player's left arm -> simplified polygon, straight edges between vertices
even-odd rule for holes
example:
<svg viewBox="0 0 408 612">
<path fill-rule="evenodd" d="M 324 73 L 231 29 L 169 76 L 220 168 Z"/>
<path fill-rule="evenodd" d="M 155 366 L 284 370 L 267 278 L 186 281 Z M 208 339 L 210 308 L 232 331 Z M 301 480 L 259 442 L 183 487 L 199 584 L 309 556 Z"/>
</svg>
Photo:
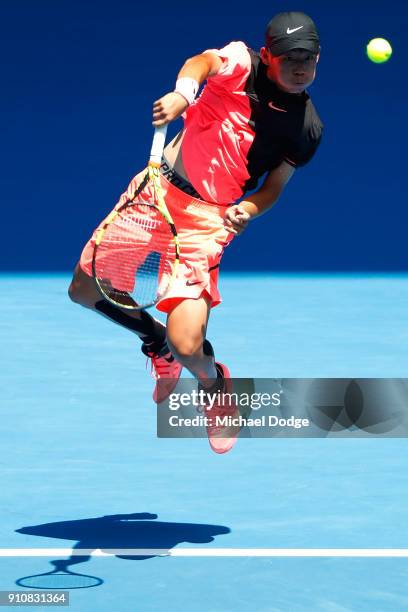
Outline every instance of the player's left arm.
<svg viewBox="0 0 408 612">
<path fill-rule="evenodd" d="M 237 235 L 241 233 L 246 227 L 250 220 L 261 215 L 270 209 L 277 201 L 284 188 L 296 169 L 284 160 L 278 167 L 274 169 L 268 174 L 260 188 L 239 203 L 228 208 L 224 220 L 225 227 L 230 232 Z"/>
</svg>

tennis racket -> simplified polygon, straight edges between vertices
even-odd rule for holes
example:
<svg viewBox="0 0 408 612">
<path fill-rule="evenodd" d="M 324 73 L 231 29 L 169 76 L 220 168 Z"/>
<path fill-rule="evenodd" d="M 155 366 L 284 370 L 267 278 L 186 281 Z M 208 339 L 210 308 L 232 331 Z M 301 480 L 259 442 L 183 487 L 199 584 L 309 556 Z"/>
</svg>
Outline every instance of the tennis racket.
<svg viewBox="0 0 408 612">
<path fill-rule="evenodd" d="M 160 182 L 160 165 L 166 137 L 167 125 L 155 129 L 150 156 L 146 173 L 131 198 L 113 210 L 96 233 L 92 264 L 93 274 L 98 290 L 105 299 L 117 306 L 131 310 L 141 310 L 153 306 L 168 293 L 176 276 L 180 255 L 179 242 L 176 229 L 165 202 Z"/>
</svg>

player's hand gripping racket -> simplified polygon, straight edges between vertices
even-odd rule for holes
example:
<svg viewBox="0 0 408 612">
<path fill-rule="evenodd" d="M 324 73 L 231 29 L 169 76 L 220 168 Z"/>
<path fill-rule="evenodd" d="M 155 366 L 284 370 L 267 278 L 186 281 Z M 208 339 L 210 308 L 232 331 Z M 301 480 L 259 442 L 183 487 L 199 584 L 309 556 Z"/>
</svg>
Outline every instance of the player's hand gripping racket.
<svg viewBox="0 0 408 612">
<path fill-rule="evenodd" d="M 147 171 L 142 181 L 130 199 L 112 211 L 98 231 L 95 240 L 92 265 L 93 275 L 99 290 L 103 297 L 113 304 L 126 309 L 139 310 L 151 307 L 167 294 L 176 276 L 179 259 L 179 243 L 175 226 L 166 205 L 161 187 L 159 170 L 166 137 L 167 126 L 162 126 L 155 130 Z"/>
</svg>

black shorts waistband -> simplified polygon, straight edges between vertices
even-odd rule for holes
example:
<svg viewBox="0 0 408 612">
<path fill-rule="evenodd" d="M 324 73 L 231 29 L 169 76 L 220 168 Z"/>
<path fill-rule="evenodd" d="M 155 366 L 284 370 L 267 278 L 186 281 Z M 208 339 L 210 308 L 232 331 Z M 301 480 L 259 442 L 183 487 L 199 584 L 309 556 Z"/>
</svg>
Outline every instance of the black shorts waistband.
<svg viewBox="0 0 408 612">
<path fill-rule="evenodd" d="M 168 162 L 164 157 L 160 167 L 160 172 L 166 179 L 168 181 L 176 187 L 185 193 L 193 197 L 202 200 L 204 199 L 201 196 L 195 189 L 189 181 L 180 176 Z"/>
</svg>

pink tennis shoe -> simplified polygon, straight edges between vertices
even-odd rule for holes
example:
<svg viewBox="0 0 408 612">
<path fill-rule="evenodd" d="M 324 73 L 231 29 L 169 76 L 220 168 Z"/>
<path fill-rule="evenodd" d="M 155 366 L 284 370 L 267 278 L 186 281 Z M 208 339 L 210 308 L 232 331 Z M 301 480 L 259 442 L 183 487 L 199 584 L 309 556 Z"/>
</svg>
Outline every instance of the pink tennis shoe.
<svg viewBox="0 0 408 612">
<path fill-rule="evenodd" d="M 218 454 L 223 454 L 231 450 L 237 441 L 237 437 L 241 428 L 238 424 L 234 424 L 234 420 L 239 418 L 240 414 L 237 407 L 230 397 L 223 397 L 223 394 L 232 394 L 232 385 L 230 373 L 227 367 L 220 363 L 215 363 L 217 370 L 224 380 L 223 386 L 219 392 L 213 406 L 205 405 L 203 411 L 207 419 L 207 425 L 206 427 L 210 446 L 213 451 Z"/>
<path fill-rule="evenodd" d="M 159 404 L 167 399 L 177 385 L 183 366 L 176 360 L 166 345 L 158 353 L 150 351 L 144 344 L 142 348 L 143 353 L 151 360 L 151 373 L 156 382 L 153 394 L 153 399 L 155 403 Z"/>
</svg>

